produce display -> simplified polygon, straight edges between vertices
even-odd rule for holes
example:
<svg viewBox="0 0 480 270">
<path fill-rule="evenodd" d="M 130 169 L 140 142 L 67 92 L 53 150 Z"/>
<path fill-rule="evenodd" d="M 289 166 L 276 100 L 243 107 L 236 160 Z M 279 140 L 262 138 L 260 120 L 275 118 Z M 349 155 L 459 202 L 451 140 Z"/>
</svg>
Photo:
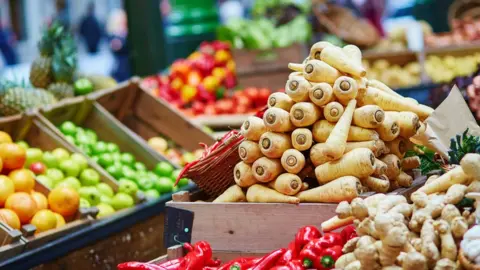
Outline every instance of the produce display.
<svg viewBox="0 0 480 270">
<path fill-rule="evenodd" d="M 373 61 L 363 61 L 363 65 L 367 71 L 367 77 L 370 79 L 377 79 L 383 82 L 389 86 L 394 88 L 409 87 L 419 85 L 421 82 L 421 65 L 417 62 L 411 62 L 403 66 L 395 64 L 392 64 L 385 59 L 381 59 Z"/>
<path fill-rule="evenodd" d="M 172 141 L 168 141 L 164 138 L 160 137 L 152 137 L 147 142 L 149 146 L 158 152 L 166 156 L 170 162 L 177 164 L 182 167 L 191 162 L 200 158 L 203 152 L 203 149 L 199 149 L 193 152 L 189 152 L 182 149 L 176 146 Z M 183 186 L 183 182 L 181 185 Z"/>
<path fill-rule="evenodd" d="M 216 101 L 205 104 L 198 101 L 193 102 L 191 108 L 184 109 L 180 110 L 188 116 L 213 115 L 243 114 L 252 114 L 263 108 L 267 102 L 268 98 L 273 91 L 267 88 L 248 87 L 242 90 L 236 90 L 231 94 L 225 95 L 223 98 Z M 284 91 L 282 88 L 278 92 Z"/>
<path fill-rule="evenodd" d="M 311 26 L 306 16 L 300 15 L 287 23 L 277 26 L 275 21 L 264 18 L 250 20 L 238 18 L 229 20 L 225 25 L 220 26 L 217 30 L 217 38 L 223 41 L 227 41 L 231 44 L 233 48 L 239 49 L 258 50 L 267 50 L 277 48 L 287 47 L 295 43 L 304 43 L 309 41 L 312 33 Z"/>
<path fill-rule="evenodd" d="M 382 39 L 374 46 L 370 49 L 377 51 L 399 51 L 408 50 L 407 27 L 403 26 L 398 26 L 391 29 L 386 35 L 387 36 Z M 420 25 L 422 29 L 422 32 L 425 37 L 431 37 L 433 32 L 432 27 L 425 21 L 417 21 Z"/>
<path fill-rule="evenodd" d="M 0 132 L 0 166 L 1 170 L 0 181 L 0 222 L 3 222 L 14 229 L 20 230 L 21 226 L 27 224 L 33 224 L 36 228 L 36 234 L 64 226 L 67 220 L 72 219 L 77 212 L 80 205 L 80 196 L 74 188 L 67 186 L 59 186 L 45 194 L 35 190 L 35 173 L 40 172 L 39 169 L 33 161 L 31 156 L 21 145 L 13 143 L 11 137 L 6 132 Z"/>
<path fill-rule="evenodd" d="M 473 112 L 476 117 L 476 119 L 480 119 L 480 76 L 475 76 L 472 81 L 472 84 L 468 85 L 467 89 L 468 103 L 470 108 Z"/>
<path fill-rule="evenodd" d="M 68 141 L 78 147 L 95 162 L 103 168 L 114 178 L 118 181 L 121 196 L 122 206 L 129 207 L 134 205 L 134 197 L 138 190 L 143 191 L 147 197 L 152 199 L 157 198 L 163 194 L 170 193 L 178 188 L 173 185 L 180 171 L 175 169 L 169 162 L 159 162 L 152 170 L 148 170 L 144 164 L 136 160 L 132 153 L 121 152 L 119 146 L 113 143 L 98 140 L 96 133 L 93 130 L 81 128 L 68 120 L 60 125 L 59 129 L 65 136 Z M 188 184 L 188 179 L 182 179 L 178 186 L 180 187 Z"/>
<path fill-rule="evenodd" d="M 156 75 L 145 78 L 142 82 L 141 86 L 151 91 L 153 95 L 163 99 L 173 106 L 180 108 L 188 108 L 196 101 L 204 104 L 211 103 L 225 95 L 225 89 L 231 89 L 236 85 L 235 64 L 232 58 L 230 47 L 227 43 L 216 41 L 210 42 L 203 42 L 197 51 L 193 52 L 187 59 L 180 59 L 175 61 L 169 69 L 167 75 Z"/>
<path fill-rule="evenodd" d="M 425 70 L 428 76 L 436 83 L 447 83 L 451 81 L 457 77 L 468 76 L 472 74 L 478 70 L 478 65 L 480 62 L 480 53 L 473 54 L 462 56 L 455 56 L 449 55 L 441 56 L 433 55 L 427 56 L 425 63 Z"/>
<path fill-rule="evenodd" d="M 414 146 L 409 143 L 409 138 L 424 130 L 423 121 L 433 112 L 432 108 L 419 104 L 415 100 L 403 97 L 379 81 L 366 79 L 366 72 L 361 63 L 361 51 L 355 46 L 350 45 L 340 48 L 326 42 L 320 42 L 313 45 L 309 56 L 303 64 L 288 64 L 295 71 L 290 75 L 285 88 L 285 93 L 274 93 L 268 99 L 268 108 L 263 115 L 263 119 L 253 116 L 249 117 L 240 128 L 245 140 L 238 146 L 238 153 L 242 161 L 235 165 L 233 176 L 236 183 L 217 198 L 213 202 L 285 202 L 289 203 L 310 202 L 326 202 L 335 203 L 356 198 L 362 192 L 368 190 L 384 193 L 398 188 L 411 186 L 413 179 L 408 171 L 421 165 L 418 157 L 405 157 L 406 151 Z M 315 181 L 309 181 L 312 177 Z"/>
<path fill-rule="evenodd" d="M 325 232 L 354 222 L 358 236 L 346 243 L 343 249 L 344 255 L 337 260 L 335 267 L 342 269 L 368 269 L 383 269 L 387 267 L 394 269 L 458 269 L 459 254 L 466 255 L 471 264 L 476 262 L 476 251 L 470 249 L 470 240 L 478 229 L 473 229 L 472 233 L 466 234 L 467 230 L 475 223 L 474 203 L 472 197 L 477 198 L 480 190 L 480 154 L 470 153 L 461 144 L 451 151 L 452 161 L 461 156 L 460 165 L 455 165 L 442 175 L 435 175 L 428 178 L 427 182 L 410 196 L 412 203 L 408 203 L 404 196 L 377 194 L 364 199 L 356 198 L 350 201 L 343 201 L 337 207 L 336 211 L 337 215 L 321 225 Z M 472 136 L 465 139 L 478 141 L 479 137 Z M 460 263 L 465 266 L 462 256 L 460 255 Z M 461 247 L 465 249 L 461 252 L 459 242 L 463 239 Z"/>
<path fill-rule="evenodd" d="M 270 270 L 292 270 L 315 269 L 322 270 L 333 269 L 336 261 L 343 255 L 342 250 L 345 244 L 357 237 L 354 226 L 347 226 L 340 233 L 332 232 L 323 234 L 314 226 L 306 226 L 299 229 L 294 238 L 287 248 L 281 248 L 273 251 L 262 257 L 240 257 L 228 262 L 223 263 L 218 260 L 213 260 L 212 255 L 212 250 L 208 242 L 204 241 L 197 242 L 193 245 L 184 242 L 183 247 L 187 254 L 183 257 L 158 264 L 131 262 L 123 263 L 118 265 L 116 269 L 123 270 L 134 270 L 149 269 L 153 270 L 168 269 L 197 269 L 224 270 L 245 269 Z"/>
<path fill-rule="evenodd" d="M 467 19 L 456 19 L 452 21 L 452 31 L 445 33 L 434 33 L 430 32 L 430 34 L 425 33 L 424 40 L 427 47 L 435 48 L 436 47 L 442 47 L 460 45 L 467 45 L 480 40 L 480 20 L 476 19 L 469 18 Z"/>
</svg>

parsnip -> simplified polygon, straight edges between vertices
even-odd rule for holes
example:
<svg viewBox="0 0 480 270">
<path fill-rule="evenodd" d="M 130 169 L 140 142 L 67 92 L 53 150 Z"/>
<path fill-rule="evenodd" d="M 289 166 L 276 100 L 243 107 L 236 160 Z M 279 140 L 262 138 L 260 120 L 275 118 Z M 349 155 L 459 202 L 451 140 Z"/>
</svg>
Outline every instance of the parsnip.
<svg viewBox="0 0 480 270">
<path fill-rule="evenodd" d="M 382 124 L 385 117 L 385 113 L 384 112 L 379 106 L 375 105 L 366 105 L 364 106 L 356 109 L 353 116 L 353 124 L 360 127 L 367 128 L 376 128 L 380 126 Z"/>
<path fill-rule="evenodd" d="M 271 132 L 265 132 L 261 137 L 259 143 L 260 149 L 263 154 L 267 157 L 272 158 L 280 158 L 286 150 L 292 148 L 290 137 L 288 134 L 279 133 Z"/>
<path fill-rule="evenodd" d="M 388 178 L 389 179 L 395 179 L 400 173 L 400 161 L 397 156 L 396 156 L 392 154 L 389 154 L 382 157 L 379 159 L 384 162 L 387 166 L 387 170 L 386 175 Z"/>
<path fill-rule="evenodd" d="M 333 90 L 331 85 L 327 83 L 315 83 L 309 90 L 309 97 L 311 101 L 312 102 L 318 106 L 322 106 L 330 102 L 334 99 Z"/>
<path fill-rule="evenodd" d="M 358 87 L 357 83 L 353 78 L 345 76 L 340 76 L 335 82 L 333 86 L 333 93 L 338 101 L 344 105 L 346 105 L 350 100 L 355 99 L 358 93 Z"/>
<path fill-rule="evenodd" d="M 378 140 L 379 136 L 376 131 L 355 126 L 350 126 L 348 133 L 347 141 L 352 142 L 357 142 L 373 140 Z M 312 131 L 313 139 L 317 142 L 321 143 L 326 141 L 328 137 L 331 133 L 335 126 L 334 124 L 330 123 L 326 120 L 321 120 L 316 122 L 313 126 Z"/>
<path fill-rule="evenodd" d="M 402 171 L 401 170 L 398 176 L 397 176 L 395 180 L 399 185 L 401 187 L 409 187 L 411 186 L 413 182 L 413 178 L 409 175 Z"/>
<path fill-rule="evenodd" d="M 332 123 L 334 123 L 338 122 L 344 111 L 344 108 L 340 103 L 336 102 L 331 102 L 324 106 L 323 113 L 326 120 Z"/>
<path fill-rule="evenodd" d="M 390 117 L 390 116 L 394 119 L 395 119 L 399 126 L 400 132 L 400 136 L 407 139 L 415 135 L 420 127 L 420 121 L 418 117 L 415 113 L 406 111 L 400 112 L 395 112 L 389 111 L 384 113 Z"/>
<path fill-rule="evenodd" d="M 276 107 L 282 109 L 286 111 L 290 111 L 291 107 L 293 106 L 295 102 L 286 94 L 281 92 L 276 92 L 274 93 L 273 93 L 269 96 L 267 104 L 269 108 L 274 107 Z"/>
<path fill-rule="evenodd" d="M 299 192 L 296 196 L 303 202 L 313 202 L 334 203 L 338 203 L 342 201 L 350 201 L 357 197 L 360 193 L 361 184 L 357 177 L 349 176 L 344 176 L 346 177 L 341 177 L 321 186 L 304 191 Z"/>
<path fill-rule="evenodd" d="M 293 125 L 297 127 L 306 127 L 314 124 L 317 120 L 321 118 L 322 112 L 320 108 L 314 104 L 309 102 L 299 102 L 292 106 L 290 113 L 290 120 Z"/>
<path fill-rule="evenodd" d="M 311 130 L 307 128 L 297 128 L 292 132 L 291 136 L 292 144 L 294 148 L 300 151 L 304 151 L 310 149 L 312 145 L 313 142 Z"/>
<path fill-rule="evenodd" d="M 297 174 L 298 173 L 304 168 L 305 164 L 305 156 L 299 151 L 295 149 L 287 149 L 283 154 L 281 158 L 281 163 L 284 169 L 288 172 L 293 174 Z"/>
<path fill-rule="evenodd" d="M 386 142 L 386 146 L 389 148 L 390 152 L 390 153 L 395 155 L 399 158 L 402 159 L 405 155 L 406 154 L 409 142 L 407 139 L 400 137 L 398 137 L 393 140 L 394 141 Z"/>
<path fill-rule="evenodd" d="M 244 193 L 240 187 L 236 185 L 233 185 L 226 190 L 212 202 L 215 203 L 235 202 L 242 202 L 246 201 L 246 198 Z"/>
<path fill-rule="evenodd" d="M 254 176 L 257 180 L 257 181 L 266 183 L 271 181 L 275 179 L 279 174 L 283 172 L 283 168 L 279 159 L 270 159 L 266 157 L 262 157 L 254 162 L 252 166 L 252 171 Z"/>
<path fill-rule="evenodd" d="M 347 73 L 358 77 L 362 77 L 366 75 L 366 70 L 362 66 L 358 64 L 358 60 L 350 59 L 339 47 L 333 46 L 328 46 L 322 50 L 320 54 L 320 59 L 326 63 L 345 73 Z"/>
<path fill-rule="evenodd" d="M 457 184 L 462 184 L 467 185 L 473 178 L 465 174 L 461 166 L 458 166 L 453 169 L 447 172 L 439 177 L 434 181 L 425 185 L 418 190 L 427 194 L 432 194 L 438 192 L 442 192 L 448 190 L 452 185 Z"/>
<path fill-rule="evenodd" d="M 313 145 L 311 149 L 310 150 L 310 159 L 314 166 L 318 166 L 332 160 L 332 159 L 328 157 L 325 153 L 326 149 L 326 144 L 324 143 L 318 143 L 314 145 Z"/>
<path fill-rule="evenodd" d="M 369 140 L 371 141 L 355 142 L 347 142 L 345 150 L 345 153 L 349 152 L 354 149 L 361 148 L 367 148 L 371 150 L 373 150 L 372 151 L 376 157 L 378 157 L 387 152 L 387 149 L 384 142 L 381 140 Z"/>
<path fill-rule="evenodd" d="M 320 60 L 320 55 L 322 50 L 327 47 L 331 47 L 334 46 L 334 45 L 326 41 L 319 41 L 312 45 L 309 56 L 311 59 L 315 59 Z"/>
<path fill-rule="evenodd" d="M 297 102 L 308 101 L 309 99 L 309 90 L 312 86 L 311 84 L 306 78 L 296 76 L 298 77 L 293 77 L 287 81 L 285 88 L 285 92 L 293 101 Z"/>
<path fill-rule="evenodd" d="M 354 110 L 356 106 L 356 100 L 351 100 L 346 107 L 344 112 L 339 120 L 331 132 L 326 141 L 326 148 L 325 153 L 330 159 L 336 160 L 340 158 L 343 154 L 345 150 L 347 140 Z"/>
<path fill-rule="evenodd" d="M 403 158 L 401 161 L 401 168 L 405 171 L 415 169 L 421 166 L 421 161 L 419 157 L 417 156 L 410 156 L 412 157 Z"/>
<path fill-rule="evenodd" d="M 239 156 L 244 162 L 248 163 L 252 163 L 259 158 L 263 156 L 258 143 L 253 141 L 245 140 L 239 145 L 238 150 Z"/>
<path fill-rule="evenodd" d="M 465 173 L 466 174 L 475 180 L 480 180 L 480 154 L 477 154 L 469 153 L 464 156 L 460 162 L 460 164 L 462 168 Z"/>
<path fill-rule="evenodd" d="M 375 177 L 370 176 L 360 179 L 363 185 L 367 187 L 372 191 L 385 193 L 389 190 L 390 184 L 390 183 L 388 179 L 377 178 Z"/>
<path fill-rule="evenodd" d="M 288 66 L 291 69 L 295 71 L 303 71 L 303 74 L 306 79 L 311 82 L 324 82 L 333 84 L 337 78 L 341 76 L 341 74 L 338 70 L 326 63 L 322 61 L 314 59 L 312 59 L 303 64 L 299 64 L 289 63 Z"/>
<path fill-rule="evenodd" d="M 331 161 L 323 164 L 316 167 L 315 174 L 317 179 L 320 184 L 324 184 L 343 176 L 354 176 L 360 178 L 368 177 L 374 172 L 375 168 L 375 157 L 373 153 L 370 149 L 364 148 L 359 148 L 351 151 L 342 156 L 339 160 Z"/>
<path fill-rule="evenodd" d="M 391 116 L 386 114 L 383 121 L 380 126 L 376 128 L 377 133 L 378 132 L 380 139 L 381 139 L 386 142 L 392 141 L 400 135 L 400 129 L 397 120 Z"/>
<path fill-rule="evenodd" d="M 353 216 L 343 219 L 338 218 L 338 216 L 333 216 L 333 217 L 323 222 L 322 221 L 321 227 L 323 232 L 327 232 L 332 231 L 341 227 L 351 224 L 355 218 Z"/>
<path fill-rule="evenodd" d="M 289 173 L 283 173 L 278 176 L 275 180 L 268 183 L 269 187 L 270 187 L 283 194 L 288 195 L 294 195 L 298 193 L 302 188 L 303 185 L 301 180 L 297 175 Z"/>
<path fill-rule="evenodd" d="M 278 192 L 263 185 L 257 184 L 249 187 L 246 194 L 246 198 L 248 202 L 263 203 L 289 203 L 296 204 L 300 202 L 300 200 L 293 196 L 288 196 Z"/>
<path fill-rule="evenodd" d="M 237 185 L 241 187 L 248 187 L 256 183 L 257 183 L 257 181 L 253 174 L 252 169 L 252 167 L 248 164 L 242 161 L 238 163 L 237 163 L 235 167 L 234 168 L 234 179 Z"/>
<path fill-rule="evenodd" d="M 361 51 L 357 46 L 349 44 L 349 45 L 344 46 L 342 49 L 343 51 L 356 65 L 361 66 L 362 66 L 362 55 Z"/>
<path fill-rule="evenodd" d="M 241 129 L 241 134 L 247 139 L 253 141 L 257 141 L 259 140 L 261 135 L 266 132 L 266 128 L 262 119 L 254 116 L 249 116 L 246 121 L 242 124 Z"/>
<path fill-rule="evenodd" d="M 274 107 L 270 107 L 272 108 L 267 109 L 264 114 L 263 117 L 264 124 L 267 130 L 277 132 L 287 132 L 291 131 L 296 128 L 295 127 L 290 120 L 290 113 L 282 109 Z"/>
<path fill-rule="evenodd" d="M 404 98 L 403 96 L 399 94 L 383 83 L 379 81 L 374 79 L 370 79 L 368 83 L 368 85 L 372 87 L 380 90 L 387 93 L 400 98 Z"/>
</svg>

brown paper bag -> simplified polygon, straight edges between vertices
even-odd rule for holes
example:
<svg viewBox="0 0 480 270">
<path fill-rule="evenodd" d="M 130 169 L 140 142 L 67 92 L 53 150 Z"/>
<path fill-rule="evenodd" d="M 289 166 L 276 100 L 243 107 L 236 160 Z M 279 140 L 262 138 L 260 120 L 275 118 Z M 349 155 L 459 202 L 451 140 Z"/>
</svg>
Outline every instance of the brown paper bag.
<svg viewBox="0 0 480 270">
<path fill-rule="evenodd" d="M 471 112 L 460 91 L 455 84 L 448 96 L 425 121 L 426 129 L 424 133 L 415 136 L 410 139 L 413 143 L 425 146 L 437 152 L 446 158 L 448 158 L 448 154 L 450 143 L 450 139 L 455 136 L 464 132 L 469 127 L 469 134 L 480 136 L 480 128 Z"/>
</svg>

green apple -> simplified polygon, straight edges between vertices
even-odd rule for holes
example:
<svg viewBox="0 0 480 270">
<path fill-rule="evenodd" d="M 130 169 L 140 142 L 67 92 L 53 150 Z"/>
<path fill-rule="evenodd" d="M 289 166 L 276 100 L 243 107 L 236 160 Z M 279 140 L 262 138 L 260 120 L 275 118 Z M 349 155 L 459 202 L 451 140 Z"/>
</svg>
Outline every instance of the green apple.
<svg viewBox="0 0 480 270">
<path fill-rule="evenodd" d="M 66 150 L 62 148 L 57 148 L 53 150 L 52 153 L 57 159 L 59 161 L 65 160 L 70 158 L 70 153 Z"/>
<path fill-rule="evenodd" d="M 181 178 L 178 183 L 177 185 L 178 187 L 182 187 L 188 185 L 190 182 L 191 181 L 187 178 Z"/>
<path fill-rule="evenodd" d="M 166 177 L 160 177 L 155 183 L 155 189 L 161 193 L 161 194 L 168 193 L 172 192 L 173 188 L 173 184 L 170 178 Z"/>
<path fill-rule="evenodd" d="M 91 207 L 91 206 L 90 202 L 86 199 L 84 198 L 80 198 L 79 203 L 79 208 L 87 208 Z"/>
<path fill-rule="evenodd" d="M 87 168 L 88 168 L 88 163 L 87 159 L 81 154 L 79 153 L 74 153 L 70 156 L 70 160 L 71 160 L 80 166 L 80 169 L 83 170 Z"/>
<path fill-rule="evenodd" d="M 86 128 L 85 133 L 89 138 L 92 144 L 95 144 L 98 140 L 97 134 L 92 130 L 91 129 L 87 129 Z"/>
<path fill-rule="evenodd" d="M 87 134 L 83 132 L 78 132 L 75 137 L 75 141 L 77 145 L 88 146 L 89 146 L 93 145 L 93 141 L 91 139 Z"/>
<path fill-rule="evenodd" d="M 160 197 L 160 193 L 157 190 L 153 189 L 149 189 L 144 192 L 145 195 L 148 200 L 156 199 L 156 198 Z"/>
<path fill-rule="evenodd" d="M 77 147 L 82 151 L 80 152 L 82 152 L 88 156 L 91 156 L 92 155 L 92 151 L 90 146 L 86 145 L 81 145 Z M 92 158 L 93 160 L 93 157 Z"/>
<path fill-rule="evenodd" d="M 99 157 L 97 156 L 91 156 L 91 160 L 95 162 L 96 163 L 98 163 L 99 159 Z"/>
<path fill-rule="evenodd" d="M 88 187 L 82 187 L 78 190 L 80 197 L 85 199 L 89 202 L 91 206 L 94 206 L 100 203 L 101 194 L 100 193 L 95 187 L 91 186 L 86 186 Z"/>
<path fill-rule="evenodd" d="M 182 159 L 185 164 L 188 163 L 190 163 L 196 160 L 197 159 L 196 157 L 193 153 L 189 152 L 185 152 L 182 156 Z"/>
<path fill-rule="evenodd" d="M 113 165 L 107 168 L 106 169 L 107 172 L 116 179 L 121 179 L 119 178 L 123 177 L 122 168 L 120 165 Z"/>
<path fill-rule="evenodd" d="M 58 169 L 54 168 L 48 168 L 45 174 L 52 182 L 52 183 L 54 186 L 62 181 L 65 177 L 62 171 Z"/>
<path fill-rule="evenodd" d="M 122 153 L 121 156 L 121 162 L 126 165 L 133 167 L 135 163 L 135 157 L 130 153 Z"/>
<path fill-rule="evenodd" d="M 23 148 L 25 150 L 27 150 L 29 147 L 28 143 L 24 141 L 17 141 L 16 144 Z"/>
<path fill-rule="evenodd" d="M 112 197 L 110 197 L 105 195 L 101 195 L 100 200 L 100 202 L 106 204 L 111 205 L 113 195 Z"/>
<path fill-rule="evenodd" d="M 159 162 L 154 169 L 154 171 L 158 176 L 167 177 L 171 177 L 173 170 L 174 172 L 174 168 L 170 163 L 163 161 L 161 162 Z"/>
<path fill-rule="evenodd" d="M 80 173 L 80 175 L 79 179 L 82 184 L 82 186 L 96 186 L 100 181 L 100 175 L 94 170 L 90 168 L 87 168 Z"/>
<path fill-rule="evenodd" d="M 171 175 L 171 179 L 174 183 L 180 174 L 182 170 L 180 169 L 175 169 L 172 173 Z"/>
<path fill-rule="evenodd" d="M 130 180 L 122 178 L 123 179 L 120 179 L 118 183 L 119 185 L 118 191 L 123 193 L 128 194 L 131 196 L 135 196 L 136 192 L 138 191 L 138 187 L 136 183 Z"/>
<path fill-rule="evenodd" d="M 43 152 L 41 149 L 37 148 L 30 148 L 26 150 L 26 158 L 25 167 L 28 168 L 31 164 L 35 162 L 42 161 L 43 156 Z"/>
<path fill-rule="evenodd" d="M 111 204 L 114 209 L 117 210 L 128 208 L 133 206 L 134 204 L 134 200 L 130 195 L 123 193 L 119 192 L 121 193 L 117 193 L 112 199 L 112 200 Z"/>
<path fill-rule="evenodd" d="M 111 153 L 112 157 L 115 163 L 116 162 L 121 163 L 121 154 L 118 152 L 113 152 L 115 153 Z"/>
<path fill-rule="evenodd" d="M 134 169 L 137 171 L 146 171 L 147 169 L 144 163 L 140 162 L 138 162 L 138 161 L 134 163 Z"/>
<path fill-rule="evenodd" d="M 60 131 L 65 135 L 75 136 L 76 132 L 77 134 L 77 129 L 76 125 L 72 122 L 70 121 L 66 121 L 60 125 Z"/>
<path fill-rule="evenodd" d="M 69 135 L 66 135 L 65 138 L 68 143 L 75 145 L 77 145 L 76 141 L 74 137 Z"/>
<path fill-rule="evenodd" d="M 126 165 L 123 165 L 122 167 L 122 171 L 123 177 L 131 180 L 135 180 L 135 178 L 137 174 L 132 168 Z"/>
<path fill-rule="evenodd" d="M 47 167 L 48 168 L 57 168 L 58 166 L 58 161 L 56 157 L 50 152 L 44 152 L 43 155 L 43 162 Z"/>
<path fill-rule="evenodd" d="M 111 205 L 107 204 L 101 203 L 96 206 L 97 207 L 99 211 L 97 215 L 97 218 L 102 218 L 111 215 L 115 213 L 115 210 Z"/>
<path fill-rule="evenodd" d="M 120 150 L 118 146 L 119 145 L 117 145 L 113 143 L 107 143 L 107 151 L 110 153 L 118 153 Z"/>
<path fill-rule="evenodd" d="M 113 197 L 114 193 L 113 189 L 107 184 L 105 183 L 100 183 L 96 185 L 97 190 L 103 195 L 109 197 Z"/>
<path fill-rule="evenodd" d="M 71 159 L 67 159 L 60 162 L 59 169 L 61 169 L 65 174 L 67 176 L 77 177 L 80 174 L 81 170 L 80 166 L 72 160 Z"/>
<path fill-rule="evenodd" d="M 98 163 L 104 168 L 106 168 L 112 165 L 113 165 L 114 161 L 110 153 L 104 153 L 99 156 L 99 158 Z"/>
<path fill-rule="evenodd" d="M 92 154 L 95 155 L 99 155 L 104 153 L 107 152 L 107 144 L 105 142 L 101 141 L 100 141 L 96 143 L 92 146 Z"/>
<path fill-rule="evenodd" d="M 36 175 L 36 180 L 37 180 L 45 186 L 51 189 L 52 188 L 54 187 L 54 183 L 53 182 L 50 178 L 45 175 L 38 175 L 37 177 Z"/>
<path fill-rule="evenodd" d="M 68 176 L 70 177 L 66 177 L 59 185 L 61 184 L 63 186 L 74 188 L 76 190 L 77 190 L 81 187 L 81 183 L 76 177 Z"/>
<path fill-rule="evenodd" d="M 140 189 L 143 190 L 154 189 L 155 187 L 155 183 L 156 181 L 151 178 L 147 177 L 138 177 L 136 180 L 137 183 Z"/>
</svg>

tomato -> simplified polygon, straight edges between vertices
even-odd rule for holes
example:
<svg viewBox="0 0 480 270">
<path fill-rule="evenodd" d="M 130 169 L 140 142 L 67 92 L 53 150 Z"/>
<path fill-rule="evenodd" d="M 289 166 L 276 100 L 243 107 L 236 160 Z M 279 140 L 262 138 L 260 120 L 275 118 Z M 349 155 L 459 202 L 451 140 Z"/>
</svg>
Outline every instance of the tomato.
<svg viewBox="0 0 480 270">
<path fill-rule="evenodd" d="M 260 89 L 259 90 L 259 97 L 257 101 L 256 106 L 259 107 L 266 105 L 269 97 L 271 93 L 271 91 L 267 88 L 262 88 Z"/>
<path fill-rule="evenodd" d="M 237 106 L 242 106 L 248 108 L 249 108 L 253 105 L 252 102 L 247 96 L 243 95 L 238 95 L 234 97 L 235 102 L 236 100 Z"/>
<path fill-rule="evenodd" d="M 259 90 L 257 88 L 253 87 L 249 87 L 244 90 L 245 95 L 253 102 L 255 103 L 257 100 L 259 96 Z"/>
<path fill-rule="evenodd" d="M 217 113 L 217 111 L 214 103 L 210 104 L 208 104 L 205 106 L 204 113 L 206 115 L 216 115 Z"/>
<path fill-rule="evenodd" d="M 191 86 L 195 87 L 200 84 L 201 80 L 202 82 L 202 77 L 200 73 L 197 71 L 192 71 L 188 74 L 187 79 L 187 84 Z"/>
<path fill-rule="evenodd" d="M 235 108 L 235 113 L 240 114 L 245 114 L 249 111 L 249 107 L 244 105 L 237 105 Z"/>
<path fill-rule="evenodd" d="M 217 101 L 215 105 L 218 114 L 228 114 L 233 112 L 234 108 L 234 104 L 232 100 L 230 99 L 224 99 Z"/>
<path fill-rule="evenodd" d="M 196 101 L 194 101 L 192 105 L 192 110 L 195 115 L 203 114 L 205 110 L 205 106 L 202 102 Z"/>
<path fill-rule="evenodd" d="M 227 61 L 231 59 L 231 56 L 229 52 L 225 50 L 220 50 L 216 51 L 214 56 L 215 60 L 215 64 L 218 65 L 224 65 Z"/>
<path fill-rule="evenodd" d="M 177 91 L 178 91 L 183 87 L 184 83 L 182 79 L 179 77 L 177 77 L 172 80 L 170 85 L 172 89 L 176 90 Z"/>
<path fill-rule="evenodd" d="M 223 81 L 223 80 L 226 76 L 227 70 L 225 68 L 217 67 L 213 69 L 212 74 L 212 75 L 216 77 L 221 81 Z"/>
</svg>

